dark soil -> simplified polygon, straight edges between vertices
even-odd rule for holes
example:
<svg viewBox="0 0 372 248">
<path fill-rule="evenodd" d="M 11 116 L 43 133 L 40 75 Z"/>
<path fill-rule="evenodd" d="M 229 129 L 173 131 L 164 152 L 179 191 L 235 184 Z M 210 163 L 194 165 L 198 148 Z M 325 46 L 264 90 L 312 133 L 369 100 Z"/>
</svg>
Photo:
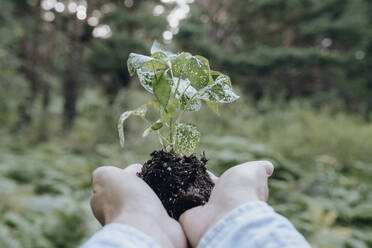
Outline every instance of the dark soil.
<svg viewBox="0 0 372 248">
<path fill-rule="evenodd" d="M 158 196 L 163 204 L 169 215 L 177 220 L 184 211 L 197 206 L 205 204 L 208 200 L 214 184 L 207 172 L 206 166 L 207 160 L 204 155 L 200 160 L 194 155 L 188 156 L 176 156 L 162 150 L 158 151 L 154 151 L 151 155 L 152 159 L 147 161 L 142 167 L 142 171 L 138 173 L 138 176 L 144 180 L 155 192 Z"/>
</svg>

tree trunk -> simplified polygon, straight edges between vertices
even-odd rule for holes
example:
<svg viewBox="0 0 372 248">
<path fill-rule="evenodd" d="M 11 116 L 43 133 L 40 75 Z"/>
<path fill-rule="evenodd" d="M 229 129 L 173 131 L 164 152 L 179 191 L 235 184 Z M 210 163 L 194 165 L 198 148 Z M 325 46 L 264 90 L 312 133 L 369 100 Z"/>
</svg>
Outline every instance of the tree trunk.
<svg viewBox="0 0 372 248">
<path fill-rule="evenodd" d="M 66 68 L 65 73 L 63 86 L 64 106 L 64 112 L 63 114 L 64 118 L 63 127 L 65 131 L 69 130 L 72 126 L 76 116 L 76 109 L 77 99 L 79 87 L 80 64 L 82 53 L 83 48 L 80 44 L 80 40 L 82 33 L 82 24 L 79 20 L 76 19 L 69 21 L 68 25 L 69 43 L 69 48 Z"/>
<path fill-rule="evenodd" d="M 39 19 L 40 13 L 38 9 L 30 13 L 36 21 L 32 27 L 34 28 L 20 40 L 20 44 L 21 50 L 19 57 L 24 60 L 24 65 L 23 63 L 19 71 L 24 74 L 29 83 L 29 92 L 27 97 L 21 101 L 18 107 L 18 117 L 17 121 L 14 126 L 12 132 L 15 133 L 24 133 L 26 128 L 32 121 L 31 110 L 34 102 L 37 96 L 39 89 L 39 77 L 35 69 L 37 67 L 38 57 L 39 56 L 38 49 L 39 29 L 41 20 Z"/>
<path fill-rule="evenodd" d="M 55 33 L 56 29 L 55 24 L 49 24 L 48 27 L 47 39 L 46 44 L 43 48 L 41 52 L 41 58 L 43 67 L 47 73 L 53 74 L 54 70 L 53 62 L 55 47 Z M 42 101 L 41 118 L 39 128 L 40 126 L 39 134 L 39 138 L 38 136 L 39 141 L 46 141 L 48 137 L 48 122 L 50 95 L 51 86 L 50 88 L 50 82 L 43 80 L 42 85 Z"/>
</svg>

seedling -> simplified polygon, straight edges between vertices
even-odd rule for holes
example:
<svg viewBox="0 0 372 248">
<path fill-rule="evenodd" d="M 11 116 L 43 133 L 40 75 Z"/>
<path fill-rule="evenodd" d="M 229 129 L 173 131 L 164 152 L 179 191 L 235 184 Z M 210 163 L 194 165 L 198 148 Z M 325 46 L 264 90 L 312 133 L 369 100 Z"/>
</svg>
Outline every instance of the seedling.
<svg viewBox="0 0 372 248">
<path fill-rule="evenodd" d="M 207 202 L 214 184 L 207 172 L 206 165 L 207 160 L 204 155 L 200 160 L 193 154 L 200 141 L 200 133 L 195 124 L 188 122 L 183 122 L 184 113 L 199 111 L 203 101 L 219 116 L 218 104 L 223 103 L 231 103 L 240 97 L 233 92 L 229 77 L 219 72 L 211 70 L 207 59 L 198 55 L 194 56 L 186 52 L 175 54 L 163 48 L 156 40 L 151 47 L 151 56 L 147 56 L 133 53 L 130 54 L 127 62 L 128 70 L 131 76 L 136 73 L 141 84 L 149 93 L 153 94 L 154 98 L 136 109 L 124 112 L 120 117 L 118 128 L 121 146 L 123 147 L 125 142 L 123 123 L 129 116 L 140 116 L 148 126 L 143 133 L 143 137 L 154 131 L 164 149 L 151 153 L 152 159 L 143 164 L 142 170 L 138 175 L 153 189 L 162 202 L 169 215 L 177 219 L 187 209 L 203 204 Z M 152 121 L 146 117 L 147 111 L 150 107 L 154 108 L 159 117 Z"/>
<path fill-rule="evenodd" d="M 189 156 L 194 152 L 198 145 L 200 140 L 200 133 L 195 124 L 182 122 L 185 112 L 190 111 L 199 111 L 203 101 L 219 116 L 218 103 L 231 103 L 240 97 L 233 92 L 231 82 L 229 77 L 219 72 L 211 70 L 207 59 L 198 55 L 194 56 L 186 52 L 175 54 L 164 49 L 156 40 L 151 47 L 151 56 L 147 56 L 135 53 L 131 53 L 127 62 L 128 70 L 131 76 L 136 73 L 141 84 L 148 92 L 154 95 L 154 99 L 141 106 L 136 109 L 124 112 L 121 116 L 118 124 L 118 128 L 121 146 L 123 147 L 125 142 L 123 124 L 126 119 L 132 115 L 141 117 L 149 126 L 143 131 L 143 137 L 147 136 L 151 131 L 156 133 L 164 150 L 173 154 L 181 154 Z M 159 119 L 152 122 L 146 118 L 146 114 L 149 107 L 153 107 L 158 113 Z"/>
</svg>

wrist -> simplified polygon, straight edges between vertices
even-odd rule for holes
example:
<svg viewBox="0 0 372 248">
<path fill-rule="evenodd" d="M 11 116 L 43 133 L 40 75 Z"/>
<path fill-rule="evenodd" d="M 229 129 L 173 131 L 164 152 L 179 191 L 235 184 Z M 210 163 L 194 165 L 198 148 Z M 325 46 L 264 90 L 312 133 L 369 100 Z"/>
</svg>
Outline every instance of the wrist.
<svg viewBox="0 0 372 248">
<path fill-rule="evenodd" d="M 204 224 L 203 229 L 202 236 L 201 234 L 200 238 L 219 221 L 223 219 L 236 209 L 248 203 L 252 203 L 259 202 L 261 201 L 256 197 L 252 196 L 243 200 L 238 200 L 226 201 L 226 202 L 222 204 L 218 204 L 208 203 L 204 206 L 205 208 L 204 212 L 208 214 L 210 216 Z"/>
<path fill-rule="evenodd" d="M 142 214 L 130 213 L 122 213 L 105 224 L 117 223 L 130 226 L 143 233 L 149 236 L 155 242 L 161 247 L 169 248 L 173 246 L 170 238 L 167 234 L 163 228 L 160 228 L 161 222 L 157 221 L 154 217 Z"/>
</svg>

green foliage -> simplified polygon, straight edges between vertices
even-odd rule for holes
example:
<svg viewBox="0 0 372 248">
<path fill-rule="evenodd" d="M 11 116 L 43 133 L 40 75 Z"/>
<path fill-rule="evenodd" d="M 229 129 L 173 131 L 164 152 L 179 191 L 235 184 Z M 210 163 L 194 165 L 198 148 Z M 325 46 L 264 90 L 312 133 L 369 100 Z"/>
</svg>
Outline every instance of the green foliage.
<svg viewBox="0 0 372 248">
<path fill-rule="evenodd" d="M 4 143 L 0 145 L 1 156 L 0 161 L 0 199 L 2 203 L 0 207 L 0 247 L 31 247 L 51 247 L 58 248 L 65 247 L 70 248 L 79 246 L 83 240 L 97 226 L 94 222 L 93 217 L 88 214 L 88 205 L 90 181 L 90 173 L 95 167 L 91 159 L 72 154 L 68 155 L 63 155 L 66 151 L 60 144 L 50 143 L 45 146 L 41 145 L 36 146 L 18 142 L 8 136 L 2 135 Z M 55 159 L 61 155 L 61 159 Z"/>
<path fill-rule="evenodd" d="M 189 53 L 183 52 L 179 54 L 175 54 L 166 50 L 156 40 L 151 47 L 151 57 L 134 53 L 130 53 L 127 63 L 129 73 L 132 77 L 136 72 L 142 86 L 149 92 L 155 96 L 155 99 L 133 111 L 127 111 L 122 114 L 119 120 L 118 128 L 121 146 L 124 146 L 124 136 L 123 123 L 129 116 L 134 115 L 140 116 L 149 126 L 144 132 L 142 136 L 146 136 L 152 131 L 156 131 L 160 141 L 166 151 L 189 155 L 193 153 L 198 145 L 200 140 L 200 134 L 195 125 L 188 123 L 181 123 L 182 117 L 186 111 L 199 111 L 203 100 L 207 103 L 215 113 L 219 114 L 218 109 L 218 103 L 230 103 L 235 101 L 240 97 L 233 92 L 229 77 L 220 73 L 210 70 L 209 63 L 207 59 L 199 55 L 193 56 Z M 152 105 L 157 110 L 160 119 L 152 123 L 146 118 L 147 108 Z M 215 81 L 212 77 L 218 75 Z"/>
</svg>

